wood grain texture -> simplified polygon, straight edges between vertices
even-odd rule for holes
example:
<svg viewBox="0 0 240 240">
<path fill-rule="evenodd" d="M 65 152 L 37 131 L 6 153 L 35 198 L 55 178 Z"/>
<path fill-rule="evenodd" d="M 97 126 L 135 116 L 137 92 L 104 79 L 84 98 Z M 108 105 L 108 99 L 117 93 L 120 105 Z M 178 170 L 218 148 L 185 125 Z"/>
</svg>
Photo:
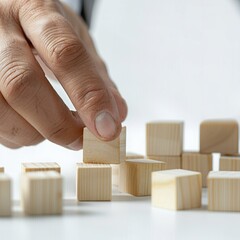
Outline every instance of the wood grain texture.
<svg viewBox="0 0 240 240">
<path fill-rule="evenodd" d="M 76 179 L 77 183 L 76 182 L 77 190 L 77 197 L 78 201 L 110 201 L 112 198 L 112 170 L 110 165 L 108 164 L 88 164 L 80 163 L 78 164 L 77 165 L 77 175 Z"/>
<path fill-rule="evenodd" d="M 220 171 L 240 171 L 240 156 L 221 156 L 220 158 L 220 162 L 219 167 Z"/>
<path fill-rule="evenodd" d="M 201 174 L 197 172 L 185 170 L 177 169 L 175 170 L 168 170 L 156 172 L 152 172 L 152 206 L 162 208 L 173 210 L 180 210 L 196 208 L 201 208 L 201 197 L 202 189 L 201 178 Z"/>
<path fill-rule="evenodd" d="M 220 171 L 216 172 L 210 172 L 208 176 L 208 210 L 215 211 L 240 211 L 240 172 L 238 171 Z"/>
<path fill-rule="evenodd" d="M 200 128 L 200 152 L 203 153 L 214 153 L 229 154 L 229 155 L 238 153 L 238 125 L 237 121 L 233 120 L 206 120 L 201 123 Z"/>
<path fill-rule="evenodd" d="M 31 162 L 27 163 L 22 163 L 22 172 L 26 172 L 41 171 L 55 171 L 61 173 L 61 169 L 59 165 L 57 163 L 53 162 L 41 162 L 43 163 L 37 162 Z"/>
<path fill-rule="evenodd" d="M 137 153 L 129 152 L 127 152 L 126 155 L 126 160 L 133 159 L 143 159 L 144 157 L 145 156 Z"/>
<path fill-rule="evenodd" d="M 183 146 L 183 122 L 177 122 L 171 121 L 173 122 L 155 122 L 147 123 L 146 126 L 146 148 L 147 156 L 180 156 L 182 152 Z"/>
<path fill-rule="evenodd" d="M 11 180 L 6 174 L 2 173 L 0 173 L 0 216 L 2 217 L 6 217 L 11 215 L 11 206 L 12 202 L 11 197 Z"/>
<path fill-rule="evenodd" d="M 124 161 L 125 161 L 126 157 L 126 127 L 123 127 L 120 136 L 114 140 L 109 142 L 103 141 L 100 140 L 96 137 L 86 128 L 84 128 L 83 143 L 83 162 L 86 163 L 93 163 L 114 164 L 119 164 Z"/>
<path fill-rule="evenodd" d="M 62 213 L 62 177 L 58 172 L 54 171 L 41 171 L 37 172 L 31 172 L 23 173 L 21 179 L 21 202 L 25 215 L 53 215 Z"/>
<path fill-rule="evenodd" d="M 182 155 L 182 169 L 194 171 L 201 172 L 202 178 L 202 187 L 207 187 L 207 177 L 209 172 L 212 171 L 212 160 L 213 162 L 212 154 L 202 154 L 198 152 L 184 152 Z"/>
<path fill-rule="evenodd" d="M 181 169 L 181 156 L 147 156 L 148 159 L 156 160 L 157 161 L 161 161 L 166 163 L 166 170 L 173 169 Z"/>
<path fill-rule="evenodd" d="M 120 181 L 119 185 L 120 191 L 125 192 L 131 194 L 135 196 L 147 196 L 151 195 L 151 174 L 153 171 L 157 171 L 165 169 L 165 163 L 158 161 L 151 160 L 147 159 L 136 159 L 132 160 L 126 160 L 126 162 L 120 164 Z"/>
</svg>

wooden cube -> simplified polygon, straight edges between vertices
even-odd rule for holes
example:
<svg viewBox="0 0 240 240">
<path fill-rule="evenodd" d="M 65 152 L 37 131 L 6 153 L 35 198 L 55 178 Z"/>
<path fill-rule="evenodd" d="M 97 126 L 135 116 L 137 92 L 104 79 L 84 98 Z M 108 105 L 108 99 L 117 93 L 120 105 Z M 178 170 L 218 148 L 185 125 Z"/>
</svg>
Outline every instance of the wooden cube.
<svg viewBox="0 0 240 240">
<path fill-rule="evenodd" d="M 86 128 L 84 128 L 83 143 L 83 162 L 86 163 L 96 163 L 119 164 L 124 161 L 125 161 L 126 155 L 126 127 L 123 127 L 120 136 L 114 140 L 109 142 L 103 141 L 100 140 L 96 137 Z"/>
<path fill-rule="evenodd" d="M 164 162 L 166 163 L 165 168 L 166 170 L 173 169 L 180 169 L 181 167 L 181 157 L 179 156 L 149 156 L 146 158 L 158 161 Z"/>
<path fill-rule="evenodd" d="M 206 120 L 208 121 L 203 121 L 200 126 L 200 152 L 203 153 L 214 153 L 229 154 L 229 155 L 238 153 L 238 125 L 237 121 L 233 120 Z"/>
<path fill-rule="evenodd" d="M 112 178 L 111 166 L 108 164 L 88 164 L 81 163 L 77 164 L 77 197 L 78 201 L 110 201 L 112 198 L 112 181 L 111 176 Z"/>
<path fill-rule="evenodd" d="M 119 187 L 119 176 L 120 168 L 120 164 L 111 164 L 112 170 L 112 185 L 116 187 Z M 145 156 L 140 154 L 129 152 L 127 152 L 126 155 L 126 160 L 137 159 L 143 159 L 144 157 Z"/>
<path fill-rule="evenodd" d="M 221 156 L 220 159 L 220 163 L 219 167 L 220 171 L 240 171 L 240 156 Z"/>
<path fill-rule="evenodd" d="M 4 173 L 0 173 L 0 216 L 3 217 L 7 216 L 6 217 L 11 215 L 11 210 L 12 206 L 11 197 L 11 181 L 9 177 L 5 174 Z"/>
<path fill-rule="evenodd" d="M 147 156 L 180 156 L 182 152 L 183 146 L 183 122 L 150 122 L 152 123 L 147 123 L 146 128 L 146 148 Z"/>
<path fill-rule="evenodd" d="M 143 159 L 144 157 L 145 156 L 137 153 L 127 152 L 126 155 L 126 160 L 131 159 Z"/>
<path fill-rule="evenodd" d="M 173 210 L 180 210 L 196 208 L 201 208 L 201 193 L 202 193 L 201 174 L 198 172 L 190 171 L 186 170 L 177 169 L 175 170 L 168 170 L 156 172 L 152 172 L 152 206 L 162 208 Z"/>
<path fill-rule="evenodd" d="M 201 172 L 202 178 L 202 185 L 203 187 L 207 187 L 207 176 L 210 171 L 212 171 L 212 160 L 213 162 L 212 154 L 203 154 L 196 152 L 184 152 L 182 155 L 182 169 L 194 171 Z"/>
<path fill-rule="evenodd" d="M 165 169 L 165 163 L 158 161 L 151 160 L 147 159 L 135 159 L 133 160 L 128 160 L 120 165 L 120 191 L 125 192 L 131 194 L 135 196 L 147 196 L 151 195 L 151 174 L 153 171 L 157 171 Z"/>
<path fill-rule="evenodd" d="M 22 174 L 21 183 L 21 201 L 23 209 L 25 214 L 30 215 L 43 215 L 62 214 L 62 177 L 58 172 L 54 171 L 40 171 L 38 172 L 28 172 Z"/>
<path fill-rule="evenodd" d="M 240 211 L 240 172 L 238 171 L 220 171 L 216 172 L 210 172 L 208 176 L 208 210 L 215 211 Z"/>
<path fill-rule="evenodd" d="M 4 173 L 4 167 L 0 166 L 0 173 Z"/>
<path fill-rule="evenodd" d="M 29 163 L 22 163 L 22 172 L 26 172 L 41 171 L 55 171 L 60 173 L 61 172 L 61 168 L 60 167 L 57 163 L 53 162 L 42 162 L 44 163 L 36 162 L 31 162 Z"/>
</svg>

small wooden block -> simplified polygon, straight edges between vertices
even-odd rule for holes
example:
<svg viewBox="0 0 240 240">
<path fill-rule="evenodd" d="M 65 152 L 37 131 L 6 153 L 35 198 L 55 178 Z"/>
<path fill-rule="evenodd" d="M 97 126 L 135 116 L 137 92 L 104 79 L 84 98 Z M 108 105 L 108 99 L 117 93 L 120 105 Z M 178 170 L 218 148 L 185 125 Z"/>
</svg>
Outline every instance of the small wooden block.
<svg viewBox="0 0 240 240">
<path fill-rule="evenodd" d="M 158 161 L 151 160 L 147 159 L 135 159 L 133 160 L 126 160 L 126 162 L 120 164 L 120 185 L 119 183 L 120 191 L 125 192 L 131 194 L 135 196 L 147 196 L 151 195 L 151 174 L 153 171 L 157 171 L 165 169 L 165 163 Z"/>
<path fill-rule="evenodd" d="M 208 121 L 203 121 L 200 126 L 200 152 L 203 153 L 214 153 L 229 154 L 229 155 L 238 153 L 238 125 L 237 121 L 233 120 L 206 120 Z"/>
<path fill-rule="evenodd" d="M 183 122 L 153 122 L 151 123 L 147 123 L 146 128 L 146 148 L 147 156 L 180 156 L 182 152 L 183 146 Z"/>
<path fill-rule="evenodd" d="M 166 164 L 166 168 L 165 168 L 166 170 L 173 169 L 181 169 L 181 157 L 179 156 L 148 156 L 148 160 L 149 159 L 165 162 Z"/>
<path fill-rule="evenodd" d="M 152 172 L 152 206 L 156 207 L 174 210 L 180 210 L 196 208 L 201 208 L 201 196 L 202 190 L 201 177 L 201 173 L 185 170 L 177 169 L 175 170 L 168 170 L 157 172 Z"/>
<path fill-rule="evenodd" d="M 220 171 L 216 172 L 210 172 L 208 176 L 208 210 L 215 211 L 240 211 L 240 172 L 238 171 Z"/>
<path fill-rule="evenodd" d="M 120 165 L 118 164 L 113 164 L 111 165 L 112 167 L 112 182 L 113 186 L 118 187 L 119 187 L 119 179 Z M 144 155 L 139 154 L 137 153 L 127 152 L 126 155 L 126 160 L 137 159 L 144 159 Z"/>
<path fill-rule="evenodd" d="M 0 173 L 4 173 L 4 167 L 1 167 L 0 165 Z"/>
<path fill-rule="evenodd" d="M 119 137 L 112 141 L 107 142 L 103 141 L 100 140 L 96 137 L 86 128 L 84 128 L 83 143 L 83 162 L 86 163 L 94 163 L 115 164 L 119 164 L 124 161 L 125 161 L 126 155 L 126 127 L 123 127 L 121 133 Z"/>
<path fill-rule="evenodd" d="M 60 173 L 61 173 L 61 169 L 59 165 L 57 163 L 51 162 L 46 162 L 42 163 L 38 162 L 32 162 L 30 163 L 22 163 L 22 172 L 26 172 L 41 171 L 56 171 Z"/>
<path fill-rule="evenodd" d="M 220 171 L 240 171 L 240 156 L 221 156 L 220 159 L 220 165 L 219 167 Z"/>
<path fill-rule="evenodd" d="M 0 216 L 3 217 L 7 216 L 6 217 L 11 215 L 11 181 L 9 177 L 5 174 L 4 173 L 0 173 Z"/>
<path fill-rule="evenodd" d="M 45 215 L 62 214 L 62 177 L 58 172 L 54 171 L 40 171 L 38 172 L 28 172 L 22 174 L 21 183 L 21 201 L 23 208 L 25 214 L 30 215 Z"/>
<path fill-rule="evenodd" d="M 112 197 L 112 170 L 110 165 L 108 164 L 88 164 L 81 163 L 77 164 L 77 197 L 78 201 L 111 201 Z"/>
<path fill-rule="evenodd" d="M 203 154 L 196 152 L 184 152 L 182 155 L 182 169 L 194 171 L 201 172 L 202 176 L 202 187 L 207 187 L 207 176 L 210 171 L 212 171 L 212 154 Z"/>
<path fill-rule="evenodd" d="M 126 155 L 126 160 L 131 159 L 143 159 L 144 157 L 145 156 L 137 153 L 127 152 Z"/>
</svg>

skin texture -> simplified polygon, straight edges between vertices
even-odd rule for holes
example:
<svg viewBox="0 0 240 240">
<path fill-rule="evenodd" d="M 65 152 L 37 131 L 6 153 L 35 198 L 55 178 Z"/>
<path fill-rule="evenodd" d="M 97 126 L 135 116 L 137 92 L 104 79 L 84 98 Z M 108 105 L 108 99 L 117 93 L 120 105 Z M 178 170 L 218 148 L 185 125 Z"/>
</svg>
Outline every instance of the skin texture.
<svg viewBox="0 0 240 240">
<path fill-rule="evenodd" d="M 105 64 L 99 56 L 95 48 L 84 21 L 65 5 L 55 0 L 0 0 L 0 129 L 0 143 L 11 148 L 34 145 L 46 139 L 65 147 L 75 150 L 81 149 L 83 128 L 87 126 L 91 132 L 101 139 L 107 141 L 112 140 L 118 136 L 121 130 L 121 124 L 127 116 L 127 105 L 109 76 Z M 77 110 L 71 112 L 49 83 L 41 66 L 45 66 L 48 71 L 52 72 L 63 87 Z"/>
</svg>

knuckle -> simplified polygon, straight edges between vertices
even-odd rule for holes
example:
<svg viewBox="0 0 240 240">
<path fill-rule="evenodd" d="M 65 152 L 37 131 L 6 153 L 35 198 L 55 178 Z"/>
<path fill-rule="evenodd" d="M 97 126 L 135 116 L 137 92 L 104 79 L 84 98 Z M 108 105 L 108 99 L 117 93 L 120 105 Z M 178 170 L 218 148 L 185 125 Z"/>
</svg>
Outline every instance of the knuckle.
<svg viewBox="0 0 240 240">
<path fill-rule="evenodd" d="M 73 63 L 77 61 L 79 58 L 83 61 L 85 60 L 87 55 L 85 51 L 86 51 L 84 47 L 82 46 L 78 40 L 74 40 L 62 38 L 63 39 L 58 39 L 58 41 L 53 41 L 53 43 L 48 47 L 49 56 L 52 62 L 55 67 L 59 66 L 63 67 L 67 65 L 68 66 Z"/>
<path fill-rule="evenodd" d="M 79 108 L 78 110 L 84 112 L 92 112 L 93 114 L 98 111 L 102 110 L 104 106 L 106 106 L 109 102 L 110 96 L 109 98 L 109 93 L 107 89 L 102 87 L 97 87 L 93 86 L 95 87 L 89 87 L 84 90 L 78 91 L 75 90 L 75 93 L 73 93 L 74 98 Z"/>
<path fill-rule="evenodd" d="M 30 89 L 32 84 L 32 80 L 34 79 L 35 74 L 33 70 L 29 68 L 21 67 L 16 63 L 13 67 L 11 63 L 5 73 L 2 77 L 1 80 L 2 80 L 2 84 L 3 92 L 8 102 L 12 103 L 16 102 L 19 98 L 23 97 L 27 92 L 29 93 L 31 92 L 27 90 Z"/>
<path fill-rule="evenodd" d="M 45 137 L 50 141 L 55 143 L 62 144 L 63 145 L 68 144 L 68 138 L 70 129 L 69 128 L 67 122 L 67 118 L 64 116 L 63 116 L 61 121 L 59 121 L 46 132 Z"/>
</svg>

